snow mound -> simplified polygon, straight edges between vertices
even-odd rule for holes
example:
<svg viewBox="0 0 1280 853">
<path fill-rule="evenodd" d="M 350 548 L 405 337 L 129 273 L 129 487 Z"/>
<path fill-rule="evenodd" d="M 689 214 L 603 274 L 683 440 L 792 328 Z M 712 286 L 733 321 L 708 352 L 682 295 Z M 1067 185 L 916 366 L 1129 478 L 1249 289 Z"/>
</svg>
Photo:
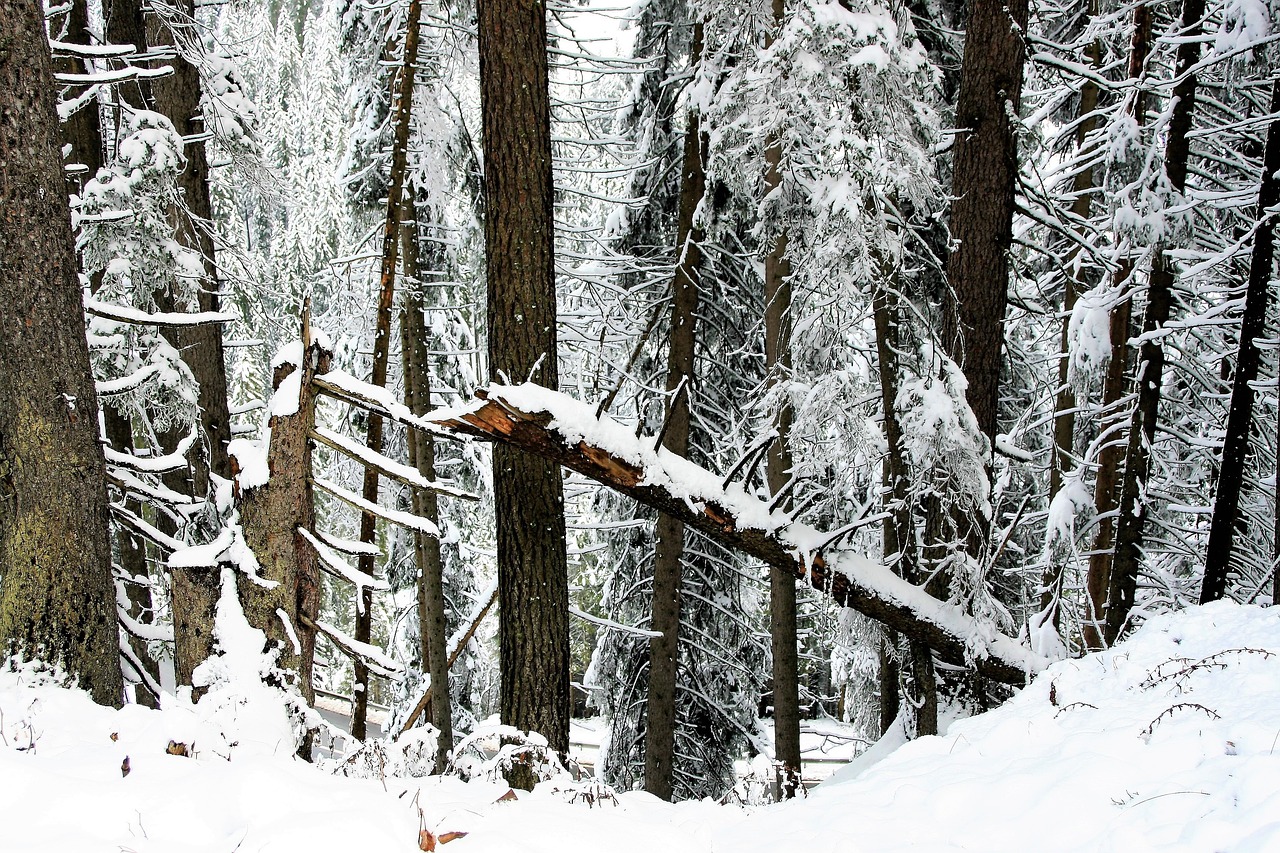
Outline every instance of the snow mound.
<svg viewBox="0 0 1280 853">
<path fill-rule="evenodd" d="M 549 782 L 511 802 L 500 785 L 435 778 L 347 778 L 295 760 L 286 748 L 235 749 L 225 719 L 177 698 L 161 711 L 96 707 L 81 691 L 57 688 L 29 669 L 0 673 L 0 849 L 7 851 L 373 851 L 418 851 L 419 830 L 469 833 L 449 844 L 448 853 L 587 850 L 639 851 L 841 851 L 1266 851 L 1280 846 L 1280 611 L 1219 603 L 1149 620 L 1133 638 L 1110 652 L 1055 664 L 1003 707 L 952 726 L 947 735 L 874 751 L 799 801 L 753 810 L 702 802 L 668 805 L 640 792 L 615 794 L 593 783 Z M 170 741 L 188 745 L 189 756 L 171 754 Z"/>
</svg>

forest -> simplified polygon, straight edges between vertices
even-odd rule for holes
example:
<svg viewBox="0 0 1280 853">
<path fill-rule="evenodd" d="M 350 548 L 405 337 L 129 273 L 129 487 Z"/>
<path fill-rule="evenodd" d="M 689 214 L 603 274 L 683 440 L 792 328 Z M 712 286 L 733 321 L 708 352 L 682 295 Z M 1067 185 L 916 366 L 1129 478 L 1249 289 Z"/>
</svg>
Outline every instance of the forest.
<svg viewBox="0 0 1280 853">
<path fill-rule="evenodd" d="M 0 0 L 0 638 L 7 677 L 78 686 L 102 707 L 280 707 L 288 754 L 357 776 L 489 775 L 520 792 L 582 772 L 581 727 L 593 732 L 589 796 L 761 803 L 806 796 L 814 732 L 836 732 L 854 755 L 946 734 L 955 721 L 1025 702 L 1057 662 L 1109 661 L 1143 627 L 1208 613 L 1259 628 L 1280 596 L 1278 228 L 1280 224 L 1280 1 L 1264 0 L 429 0 Z M 1225 665 L 1209 647 L 1181 660 L 1184 674 Z"/>
</svg>

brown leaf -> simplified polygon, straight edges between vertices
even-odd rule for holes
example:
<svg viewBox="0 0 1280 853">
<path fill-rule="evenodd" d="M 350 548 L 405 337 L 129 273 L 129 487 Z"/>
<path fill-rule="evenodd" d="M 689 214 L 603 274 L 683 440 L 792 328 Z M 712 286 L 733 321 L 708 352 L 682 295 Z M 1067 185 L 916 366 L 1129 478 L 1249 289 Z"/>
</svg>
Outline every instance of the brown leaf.
<svg viewBox="0 0 1280 853">
<path fill-rule="evenodd" d="M 127 755 L 122 762 L 121 767 L 122 777 L 127 777 L 131 771 L 130 764 L 130 760 Z"/>
<path fill-rule="evenodd" d="M 189 752 L 186 744 L 171 740 L 168 745 L 166 751 L 170 755 L 189 757 Z"/>
<path fill-rule="evenodd" d="M 420 850 L 425 851 L 434 851 L 436 848 L 436 838 L 428 829 L 420 829 L 418 845 Z"/>
<path fill-rule="evenodd" d="M 495 802 L 501 802 L 516 801 L 518 797 L 513 789 L 509 789 L 505 794 L 498 798 Z"/>
<path fill-rule="evenodd" d="M 455 831 L 453 832 L 446 832 L 439 836 L 439 843 L 443 844 L 448 843 L 454 840 L 465 837 L 468 833 L 466 832 L 459 832 Z"/>
<path fill-rule="evenodd" d="M 110 739 L 114 742 L 118 741 L 119 736 L 117 732 L 112 732 L 110 735 Z"/>
</svg>

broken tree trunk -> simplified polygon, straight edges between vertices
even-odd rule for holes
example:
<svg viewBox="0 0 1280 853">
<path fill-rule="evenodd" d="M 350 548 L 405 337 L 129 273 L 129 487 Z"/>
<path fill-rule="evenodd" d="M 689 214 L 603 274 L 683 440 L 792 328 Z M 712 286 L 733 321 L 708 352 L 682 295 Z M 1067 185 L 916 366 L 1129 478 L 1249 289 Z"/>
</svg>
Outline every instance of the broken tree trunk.
<svg viewBox="0 0 1280 853">
<path fill-rule="evenodd" d="M 596 418 L 593 408 L 542 387 L 527 384 L 519 386 L 492 386 L 477 393 L 482 401 L 465 410 L 443 411 L 431 422 L 452 432 L 489 440 L 553 461 L 683 521 L 722 544 L 754 556 L 770 566 L 783 567 L 814 588 L 829 594 L 838 603 L 855 609 L 934 649 L 939 658 L 954 665 L 973 666 L 982 675 L 1007 684 L 1020 684 L 1047 664 L 1046 660 L 897 576 L 889 569 L 849 550 L 824 550 L 829 538 L 748 494 L 741 487 L 722 484 L 718 476 L 682 458 L 652 448 L 652 437 L 641 439 L 608 417 Z"/>
<path fill-rule="evenodd" d="M 265 631 L 268 641 L 281 645 L 280 668 L 298 673 L 298 688 L 308 703 L 313 703 L 312 670 L 320 590 L 318 552 L 301 531 L 315 530 L 314 496 L 308 480 L 312 451 L 308 435 L 313 425 L 315 391 L 311 379 L 318 372 L 326 372 L 332 354 L 318 344 L 305 340 L 301 365 L 286 362 L 277 368 L 272 383 L 277 392 L 295 371 L 301 371 L 296 412 L 271 417 L 267 483 L 252 487 L 242 487 L 242 468 L 248 461 L 232 456 L 240 518 L 246 542 L 259 562 L 262 578 L 275 584 L 271 586 L 240 580 L 239 595 L 249 623 Z"/>
</svg>

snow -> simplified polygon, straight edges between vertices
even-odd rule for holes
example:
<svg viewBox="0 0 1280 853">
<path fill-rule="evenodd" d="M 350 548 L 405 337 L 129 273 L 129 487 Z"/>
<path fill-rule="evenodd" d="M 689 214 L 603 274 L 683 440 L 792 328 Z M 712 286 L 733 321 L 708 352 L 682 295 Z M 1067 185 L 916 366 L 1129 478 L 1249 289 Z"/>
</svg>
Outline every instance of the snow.
<svg viewBox="0 0 1280 853">
<path fill-rule="evenodd" d="M 1110 651 L 1055 664 L 1001 708 L 951 725 L 947 734 L 906 743 L 897 731 L 798 801 L 752 809 L 706 801 L 669 805 L 641 792 L 616 793 L 596 783 L 561 776 L 501 803 L 506 786 L 486 781 L 397 776 L 414 746 L 379 742 L 368 778 L 347 778 L 357 761 L 309 765 L 293 757 L 296 718 L 289 697 L 257 680 L 273 661 L 235 603 L 233 571 L 224 570 L 217 634 L 221 654 L 199 671 L 212 688 L 200 703 L 166 694 L 163 709 L 97 707 L 81 691 L 59 687 L 29 664 L 0 673 L 0 811 L 6 851 L 309 851 L 414 852 L 420 830 L 467 833 L 450 852 L 607 850 L 611 853 L 824 851 L 1262 851 L 1280 848 L 1280 620 L 1274 610 L 1222 602 L 1148 620 L 1133 638 Z M 169 742 L 186 745 L 191 756 L 170 754 Z"/>
</svg>

